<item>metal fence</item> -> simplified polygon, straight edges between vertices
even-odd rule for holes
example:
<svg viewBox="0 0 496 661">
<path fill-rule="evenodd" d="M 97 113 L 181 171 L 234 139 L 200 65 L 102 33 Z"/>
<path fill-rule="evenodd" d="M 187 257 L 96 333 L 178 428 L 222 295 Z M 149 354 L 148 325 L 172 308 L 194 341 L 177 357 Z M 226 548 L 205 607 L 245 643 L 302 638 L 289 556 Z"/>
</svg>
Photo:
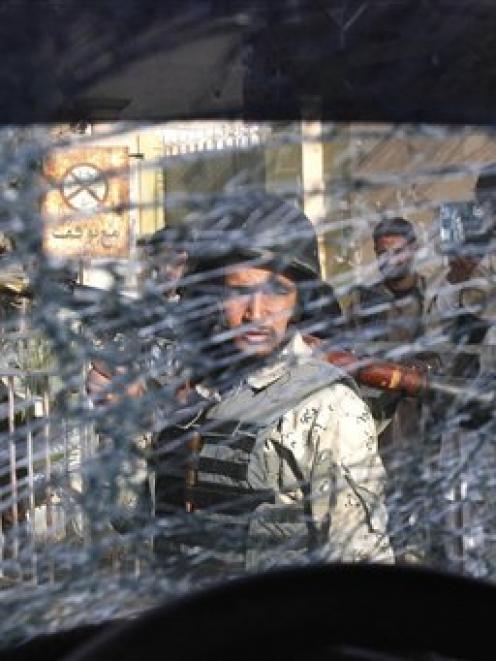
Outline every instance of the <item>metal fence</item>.
<svg viewBox="0 0 496 661">
<path fill-rule="evenodd" d="M 34 372 L 13 369 L 0 371 L 4 400 L 2 404 L 2 433 L 1 472 L 2 488 L 1 493 L 2 533 L 0 541 L 1 569 L 2 578 L 7 581 L 17 580 L 38 582 L 43 574 L 54 579 L 55 565 L 40 567 L 37 560 L 39 554 L 46 558 L 46 548 L 71 534 L 75 523 L 74 498 L 70 498 L 71 491 L 82 487 L 80 468 L 91 443 L 91 430 L 82 425 L 73 428 L 70 421 L 58 418 L 56 411 L 56 398 L 50 372 L 41 370 Z"/>
</svg>

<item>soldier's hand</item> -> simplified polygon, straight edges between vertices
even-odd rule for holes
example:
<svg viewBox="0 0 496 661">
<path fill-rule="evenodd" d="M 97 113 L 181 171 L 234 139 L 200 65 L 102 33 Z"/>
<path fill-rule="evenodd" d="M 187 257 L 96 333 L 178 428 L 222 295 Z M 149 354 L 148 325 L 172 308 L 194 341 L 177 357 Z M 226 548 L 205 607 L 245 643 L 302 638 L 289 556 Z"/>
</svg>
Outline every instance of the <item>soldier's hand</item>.
<svg viewBox="0 0 496 661">
<path fill-rule="evenodd" d="M 447 275 L 447 280 L 452 284 L 458 284 L 467 281 L 471 276 L 478 262 L 472 258 L 461 256 L 457 256 L 450 259 L 449 266 L 449 271 Z"/>
<path fill-rule="evenodd" d="M 93 400 L 95 404 L 111 404 L 119 402 L 123 395 L 134 398 L 140 396 L 145 392 L 146 388 L 144 381 L 140 379 L 129 384 L 122 388 L 122 392 L 117 392 L 113 382 L 116 377 L 126 375 L 127 369 L 121 366 L 114 371 L 105 363 L 101 361 L 94 361 L 91 368 L 88 373 L 86 383 L 87 392 Z"/>
<path fill-rule="evenodd" d="M 100 361 L 95 361 L 88 372 L 86 382 L 86 389 L 89 395 L 95 404 L 99 404 L 110 403 L 113 394 L 110 391 L 112 387 L 112 379 L 113 375 L 107 365 Z"/>
</svg>

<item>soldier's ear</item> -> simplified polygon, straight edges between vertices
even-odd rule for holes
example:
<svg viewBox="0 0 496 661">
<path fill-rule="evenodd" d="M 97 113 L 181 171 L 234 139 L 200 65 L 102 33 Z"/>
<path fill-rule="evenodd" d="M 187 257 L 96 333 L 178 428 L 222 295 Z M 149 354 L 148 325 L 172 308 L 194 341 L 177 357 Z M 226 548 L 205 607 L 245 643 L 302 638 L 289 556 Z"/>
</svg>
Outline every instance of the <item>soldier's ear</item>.
<svg viewBox="0 0 496 661">
<path fill-rule="evenodd" d="M 297 299 L 296 304 L 290 319 L 290 324 L 299 324 L 302 320 L 304 316 L 306 309 L 308 305 L 308 291 L 303 290 L 300 286 L 297 289 Z"/>
<path fill-rule="evenodd" d="M 215 305 L 216 308 L 215 321 L 212 327 L 212 335 L 214 336 L 218 333 L 228 330 L 228 325 L 225 313 L 224 301 L 222 297 L 218 295 Z"/>
</svg>

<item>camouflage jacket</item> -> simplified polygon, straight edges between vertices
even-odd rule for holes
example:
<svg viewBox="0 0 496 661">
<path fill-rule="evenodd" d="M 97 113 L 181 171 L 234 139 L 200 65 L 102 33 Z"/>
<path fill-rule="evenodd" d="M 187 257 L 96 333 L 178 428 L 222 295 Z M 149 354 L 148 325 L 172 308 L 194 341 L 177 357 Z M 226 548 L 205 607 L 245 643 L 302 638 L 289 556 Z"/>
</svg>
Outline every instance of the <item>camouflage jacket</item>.
<svg viewBox="0 0 496 661">
<path fill-rule="evenodd" d="M 350 314 L 351 325 L 365 334 L 364 339 L 372 341 L 384 341 L 402 343 L 412 342 L 423 333 L 424 302 L 426 285 L 423 277 L 419 276 L 416 286 L 407 292 L 395 295 L 382 281 L 366 287 L 358 287 L 353 291 Z"/>
<path fill-rule="evenodd" d="M 455 284 L 448 281 L 447 272 L 443 272 L 434 280 L 428 291 L 427 300 L 427 329 L 429 341 L 433 343 L 452 342 L 456 347 L 456 351 L 443 356 L 443 366 L 445 373 L 460 377 L 472 378 L 478 375 L 482 369 L 482 373 L 490 373 L 494 368 L 493 357 L 488 353 L 485 360 L 480 360 L 478 356 L 468 354 L 463 351 L 463 345 L 493 344 L 496 310 L 494 293 L 496 285 L 496 258 L 487 256 L 475 268 L 469 279 Z"/>
<path fill-rule="evenodd" d="M 390 349 L 401 348 L 404 360 L 419 360 L 421 356 L 410 351 L 410 345 L 423 335 L 424 327 L 424 314 L 426 282 L 422 276 L 418 276 L 416 286 L 407 292 L 396 295 L 381 281 L 366 287 L 357 287 L 352 293 L 349 315 L 350 327 L 354 330 L 353 348 L 367 355 L 370 351 L 368 342 L 391 342 Z M 403 445 L 407 439 L 417 439 L 421 434 L 419 400 L 405 397 L 403 393 L 391 392 L 362 386 L 361 393 L 370 407 L 375 419 L 380 438 L 380 446 Z"/>
<path fill-rule="evenodd" d="M 203 439 L 203 446 L 197 458 L 197 483 L 186 498 L 194 501 L 196 524 L 206 524 L 195 542 L 203 554 L 207 551 L 209 531 L 216 555 L 249 568 L 267 567 L 309 558 L 333 561 L 392 561 L 393 557 L 386 532 L 387 518 L 383 494 L 385 473 L 378 453 L 374 421 L 366 404 L 356 393 L 353 384 L 343 372 L 315 358 L 300 336 L 296 335 L 274 363 L 250 375 L 234 389 L 221 398 L 216 393 L 201 391 L 214 402 L 197 428 Z M 167 440 L 163 435 L 161 453 L 164 459 L 157 472 L 158 513 L 165 516 L 174 500 L 172 486 L 175 478 L 184 480 L 181 466 L 163 451 Z M 220 552 L 219 540 L 228 539 L 227 528 L 234 544 Z M 186 424 L 183 429 L 195 430 L 195 424 Z"/>
</svg>

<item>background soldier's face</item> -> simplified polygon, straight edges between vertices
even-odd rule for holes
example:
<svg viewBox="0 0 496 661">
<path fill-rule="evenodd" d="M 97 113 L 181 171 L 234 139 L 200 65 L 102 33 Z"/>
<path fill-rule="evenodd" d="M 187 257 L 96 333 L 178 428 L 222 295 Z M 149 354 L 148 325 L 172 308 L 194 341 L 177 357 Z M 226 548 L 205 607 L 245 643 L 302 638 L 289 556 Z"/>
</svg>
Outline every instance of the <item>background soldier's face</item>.
<svg viewBox="0 0 496 661">
<path fill-rule="evenodd" d="M 144 256 L 143 261 L 144 265 L 142 275 L 144 281 L 151 279 L 159 286 L 169 285 L 164 293 L 166 298 L 173 298 L 176 293 L 176 284 L 177 286 L 185 274 L 187 259 L 187 254 L 183 251 L 179 252 L 162 248 L 159 254 L 151 258 Z"/>
<path fill-rule="evenodd" d="M 284 339 L 289 322 L 297 302 L 297 289 L 295 284 L 290 278 L 263 268 L 244 267 L 225 276 L 226 294 L 223 305 L 228 327 L 232 329 L 240 328 L 240 334 L 235 336 L 234 343 L 241 352 L 265 357 L 281 344 Z"/>
<path fill-rule="evenodd" d="M 159 277 L 166 282 L 177 283 L 183 276 L 185 271 L 187 256 L 185 252 L 176 252 L 170 251 L 166 252 L 164 251 L 158 267 Z"/>
<path fill-rule="evenodd" d="M 379 261 L 378 265 L 382 274 L 385 279 L 399 279 L 407 276 L 413 272 L 413 265 L 415 257 L 415 248 L 405 237 L 394 235 L 386 235 L 378 238 L 375 244 L 375 249 L 376 255 Z"/>
</svg>

